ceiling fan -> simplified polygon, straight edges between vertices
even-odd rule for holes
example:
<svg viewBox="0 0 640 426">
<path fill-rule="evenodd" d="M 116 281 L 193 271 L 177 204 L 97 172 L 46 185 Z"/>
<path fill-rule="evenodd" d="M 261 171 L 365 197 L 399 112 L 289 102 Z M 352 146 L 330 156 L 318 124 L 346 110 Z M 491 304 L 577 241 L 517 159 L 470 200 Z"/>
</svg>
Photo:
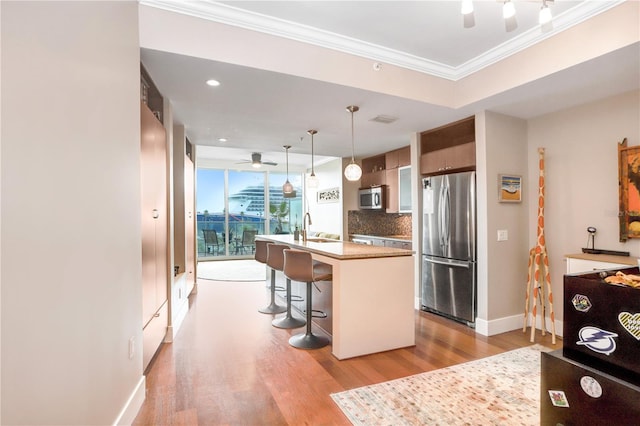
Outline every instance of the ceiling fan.
<svg viewBox="0 0 640 426">
<path fill-rule="evenodd" d="M 246 160 L 236 163 L 237 164 L 245 164 L 249 163 L 255 168 L 260 168 L 262 165 L 277 166 L 277 163 L 269 161 L 262 161 L 262 155 L 263 154 L 255 152 L 251 154 L 251 160 Z"/>
</svg>

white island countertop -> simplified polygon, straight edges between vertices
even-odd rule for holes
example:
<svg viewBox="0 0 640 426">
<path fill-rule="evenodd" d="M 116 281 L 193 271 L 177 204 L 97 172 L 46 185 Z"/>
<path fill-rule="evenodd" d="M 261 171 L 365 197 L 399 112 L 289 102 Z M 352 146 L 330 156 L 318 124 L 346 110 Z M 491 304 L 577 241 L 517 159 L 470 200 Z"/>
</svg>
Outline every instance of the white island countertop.
<svg viewBox="0 0 640 426">
<path fill-rule="evenodd" d="M 292 248 L 310 252 L 313 259 L 332 266 L 332 337 L 331 342 L 333 355 L 339 359 L 343 359 L 415 345 L 414 270 L 414 253 L 410 250 L 396 248 L 357 244 L 349 242 L 331 240 L 326 242 L 294 240 L 293 235 L 258 235 L 255 239 L 285 244 Z"/>
<path fill-rule="evenodd" d="M 278 234 L 276 235 L 257 235 L 255 239 L 260 239 L 284 244 L 311 252 L 327 256 L 332 258 L 341 260 L 406 256 L 410 256 L 414 253 L 410 250 L 389 247 L 359 244 L 337 240 L 319 239 L 311 237 L 306 241 L 298 240 L 294 240 L 293 235 Z"/>
</svg>

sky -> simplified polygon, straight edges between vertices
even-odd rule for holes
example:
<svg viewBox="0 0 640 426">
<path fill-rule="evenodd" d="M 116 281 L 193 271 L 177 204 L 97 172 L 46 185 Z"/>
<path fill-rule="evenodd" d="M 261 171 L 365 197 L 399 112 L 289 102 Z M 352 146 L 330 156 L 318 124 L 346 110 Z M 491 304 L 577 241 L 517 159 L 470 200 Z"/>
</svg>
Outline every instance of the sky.
<svg viewBox="0 0 640 426">
<path fill-rule="evenodd" d="M 196 212 L 202 212 L 207 209 L 210 213 L 221 213 L 224 209 L 224 182 L 225 170 L 219 169 L 205 169 L 197 168 L 197 175 Z M 229 194 L 232 195 L 239 192 L 246 187 L 258 185 L 263 186 L 265 182 L 267 173 L 263 171 L 258 172 L 250 171 L 241 171 L 229 170 Z M 279 186 L 283 185 L 286 179 L 286 173 L 269 173 L 269 178 L 271 186 Z M 297 174 L 292 174 L 288 176 L 290 181 L 294 186 L 301 187 L 301 175 Z"/>
</svg>

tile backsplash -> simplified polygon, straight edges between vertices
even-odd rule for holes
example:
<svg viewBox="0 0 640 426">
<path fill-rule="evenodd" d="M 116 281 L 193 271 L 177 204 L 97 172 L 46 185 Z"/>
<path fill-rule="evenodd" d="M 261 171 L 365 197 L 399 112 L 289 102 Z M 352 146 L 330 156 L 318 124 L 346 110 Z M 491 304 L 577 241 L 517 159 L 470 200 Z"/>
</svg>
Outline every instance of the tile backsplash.
<svg viewBox="0 0 640 426">
<path fill-rule="evenodd" d="M 381 211 L 361 210 L 350 210 L 348 213 L 348 230 L 349 234 L 377 235 L 411 235 L 412 227 L 412 218 L 411 214 L 401 214 L 393 213 L 389 214 Z"/>
</svg>

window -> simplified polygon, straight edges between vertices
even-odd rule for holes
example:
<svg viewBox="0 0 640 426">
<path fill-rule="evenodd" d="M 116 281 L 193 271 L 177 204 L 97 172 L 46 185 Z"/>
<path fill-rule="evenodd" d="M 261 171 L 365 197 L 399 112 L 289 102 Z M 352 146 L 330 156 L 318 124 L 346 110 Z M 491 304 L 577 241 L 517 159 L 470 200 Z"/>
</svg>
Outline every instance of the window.
<svg viewBox="0 0 640 426">
<path fill-rule="evenodd" d="M 295 188 L 295 197 L 285 198 L 281 188 L 288 176 L 284 173 L 260 171 L 244 171 L 198 168 L 197 173 L 197 192 L 196 196 L 197 214 L 198 256 L 199 260 L 241 256 L 248 257 L 253 255 L 255 247 L 251 239 L 251 234 L 284 234 L 293 233 L 295 227 L 301 225 L 303 208 L 302 201 L 302 174 L 289 174 L 289 180 Z"/>
</svg>

